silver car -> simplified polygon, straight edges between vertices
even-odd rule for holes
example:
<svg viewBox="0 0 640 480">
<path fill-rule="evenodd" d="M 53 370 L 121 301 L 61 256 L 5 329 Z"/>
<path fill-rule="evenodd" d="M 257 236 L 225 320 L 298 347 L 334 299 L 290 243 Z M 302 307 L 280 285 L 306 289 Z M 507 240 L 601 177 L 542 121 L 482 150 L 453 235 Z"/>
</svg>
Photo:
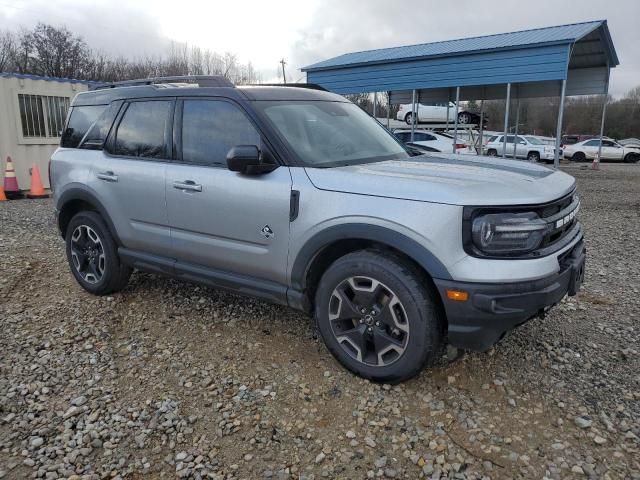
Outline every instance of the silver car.
<svg viewBox="0 0 640 480">
<path fill-rule="evenodd" d="M 84 289 L 98 296 L 122 290 L 134 268 L 277 302 L 313 314 L 327 347 L 347 369 L 375 381 L 398 382 L 413 376 L 439 356 L 447 342 L 458 348 L 485 350 L 510 330 L 578 291 L 584 274 L 585 254 L 575 182 L 572 176 L 537 165 L 497 159 L 484 160 L 415 156 L 375 120 L 345 98 L 316 88 L 268 87 L 235 87 L 219 77 L 135 80 L 78 94 L 73 102 L 59 149 L 53 154 L 50 167 L 59 229 L 65 242 L 71 272 Z"/>
</svg>

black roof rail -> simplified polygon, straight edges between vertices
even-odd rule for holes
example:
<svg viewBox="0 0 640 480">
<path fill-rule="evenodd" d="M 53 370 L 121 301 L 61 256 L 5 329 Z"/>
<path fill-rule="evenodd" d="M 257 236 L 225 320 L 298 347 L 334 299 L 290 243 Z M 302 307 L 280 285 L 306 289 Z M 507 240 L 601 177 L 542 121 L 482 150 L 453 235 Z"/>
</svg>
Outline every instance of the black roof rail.
<svg viewBox="0 0 640 480">
<path fill-rule="evenodd" d="M 153 77 L 151 78 L 127 80 L 123 81 L 101 83 L 90 86 L 89 90 L 94 90 L 133 86 L 175 83 L 185 83 L 197 85 L 201 87 L 235 87 L 235 85 L 224 76 L 188 75 L 183 76 Z"/>
<path fill-rule="evenodd" d="M 329 91 L 318 84 L 308 83 L 264 83 L 262 84 L 250 84 L 245 86 L 258 86 L 281 87 L 288 87 L 303 88 L 322 91 Z"/>
</svg>

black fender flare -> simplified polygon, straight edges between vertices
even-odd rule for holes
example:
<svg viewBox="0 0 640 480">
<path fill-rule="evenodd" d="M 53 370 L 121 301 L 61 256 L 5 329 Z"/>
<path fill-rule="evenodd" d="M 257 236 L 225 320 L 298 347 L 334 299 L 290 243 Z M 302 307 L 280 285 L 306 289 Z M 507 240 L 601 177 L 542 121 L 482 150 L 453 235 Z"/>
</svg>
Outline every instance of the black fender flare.
<svg viewBox="0 0 640 480">
<path fill-rule="evenodd" d="M 92 191 L 82 184 L 78 184 L 73 184 L 60 195 L 56 202 L 56 210 L 58 214 L 71 202 L 79 200 L 91 204 L 104 220 L 118 246 L 123 246 L 116 231 L 114 223 L 104 207 L 97 197 Z M 60 228 L 59 217 L 58 219 L 58 227 Z M 61 234 L 62 234 L 62 230 L 60 229 Z"/>
<path fill-rule="evenodd" d="M 396 249 L 409 257 L 419 265 L 433 278 L 452 280 L 450 273 L 444 265 L 433 253 L 413 239 L 388 228 L 375 225 L 351 223 L 329 227 L 310 238 L 299 251 L 292 265 L 290 282 L 292 287 L 301 292 L 306 289 L 306 278 L 309 268 L 318 254 L 326 247 L 340 240 L 366 240 L 381 243 Z"/>
</svg>

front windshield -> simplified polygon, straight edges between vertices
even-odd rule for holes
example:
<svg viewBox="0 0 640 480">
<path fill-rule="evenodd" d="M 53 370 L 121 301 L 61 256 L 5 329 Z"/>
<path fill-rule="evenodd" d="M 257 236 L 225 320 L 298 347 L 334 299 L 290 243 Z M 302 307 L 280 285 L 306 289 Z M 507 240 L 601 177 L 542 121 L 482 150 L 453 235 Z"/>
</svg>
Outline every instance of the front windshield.
<svg viewBox="0 0 640 480">
<path fill-rule="evenodd" d="M 274 101 L 270 102 L 256 102 L 256 108 L 264 113 L 266 118 L 305 165 L 313 167 L 328 167 L 388 160 L 407 159 L 411 156 L 400 143 L 382 126 L 357 106 L 351 103 L 323 101 Z"/>
<path fill-rule="evenodd" d="M 530 143 L 534 145 L 545 145 L 545 143 L 539 139 L 534 137 L 527 137 L 529 136 L 525 137 L 529 142 Z"/>
</svg>

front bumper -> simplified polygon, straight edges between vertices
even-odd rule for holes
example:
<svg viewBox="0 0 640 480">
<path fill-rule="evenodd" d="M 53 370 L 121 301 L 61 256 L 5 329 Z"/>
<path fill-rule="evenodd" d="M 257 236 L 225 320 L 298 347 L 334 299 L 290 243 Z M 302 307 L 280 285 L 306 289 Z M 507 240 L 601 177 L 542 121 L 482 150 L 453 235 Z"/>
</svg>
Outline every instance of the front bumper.
<svg viewBox="0 0 640 480">
<path fill-rule="evenodd" d="M 511 283 L 470 283 L 433 279 L 442 297 L 448 324 L 448 339 L 450 344 L 459 348 L 482 351 L 486 350 L 499 340 L 506 332 L 545 312 L 550 307 L 558 303 L 566 295 L 575 295 L 579 289 L 583 279 L 586 254 L 584 243 L 581 239 L 573 248 L 559 259 L 560 271 L 550 276 L 534 281 Z M 447 289 L 460 290 L 468 292 L 468 301 L 460 301 L 447 299 Z"/>
</svg>

